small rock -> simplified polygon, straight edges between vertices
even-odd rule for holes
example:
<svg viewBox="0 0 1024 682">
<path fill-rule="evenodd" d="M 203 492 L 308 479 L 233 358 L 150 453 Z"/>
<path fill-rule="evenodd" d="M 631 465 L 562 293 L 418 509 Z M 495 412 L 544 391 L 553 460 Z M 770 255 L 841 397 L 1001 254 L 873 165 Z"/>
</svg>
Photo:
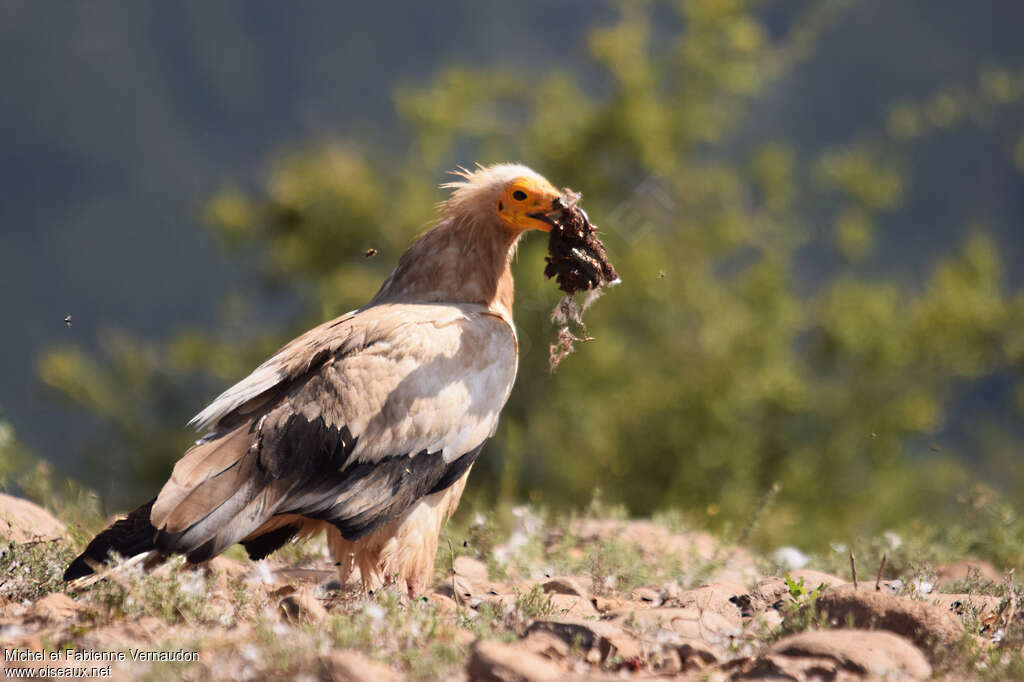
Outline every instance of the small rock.
<svg viewBox="0 0 1024 682">
<path fill-rule="evenodd" d="M 776 654 L 789 658 L 809 657 L 819 659 L 824 658 L 834 661 L 835 674 L 842 670 L 873 678 L 893 679 L 904 678 L 924 679 L 931 675 L 931 667 L 921 651 L 904 638 L 888 632 L 843 629 L 833 630 L 810 631 L 789 636 L 779 641 L 769 650 L 769 654 Z"/>
<path fill-rule="evenodd" d="M 526 636 L 539 632 L 549 633 L 559 638 L 570 647 L 581 651 L 585 657 L 591 652 L 596 652 L 597 662 L 605 662 L 611 655 L 616 654 L 624 659 L 638 658 L 642 652 L 638 641 L 617 624 L 603 621 L 564 618 L 566 619 L 536 621 L 527 629 Z"/>
<path fill-rule="evenodd" d="M 482 640 L 474 646 L 468 663 L 466 673 L 470 682 L 540 682 L 561 680 L 565 678 L 565 673 L 561 668 L 546 658 L 517 646 L 510 645 L 491 640 Z"/>
<path fill-rule="evenodd" d="M 208 561 L 198 564 L 185 563 L 181 570 L 191 570 L 199 573 L 209 580 L 213 580 L 213 588 L 220 590 L 227 589 L 228 581 L 246 576 L 250 570 L 250 566 L 240 561 L 221 556 L 216 556 Z"/>
<path fill-rule="evenodd" d="M 784 619 L 781 613 L 774 609 L 768 609 L 755 615 L 755 621 L 768 631 L 773 631 L 782 626 Z"/>
<path fill-rule="evenodd" d="M 570 645 L 560 637 L 551 632 L 537 629 L 531 632 L 521 641 L 521 646 L 526 650 L 552 660 L 562 661 L 570 657 L 571 652 Z"/>
<path fill-rule="evenodd" d="M 680 672 L 691 672 L 700 671 L 718 663 L 722 658 L 722 653 L 714 649 L 706 643 L 699 640 L 688 640 L 674 647 L 680 662 Z"/>
<path fill-rule="evenodd" d="M 613 623 L 635 632 L 639 635 L 647 635 L 658 630 L 668 630 L 689 639 L 707 641 L 711 639 L 717 640 L 739 635 L 742 631 L 733 618 L 726 617 L 712 610 L 702 611 L 694 607 L 689 608 L 668 608 L 650 609 L 629 614 L 618 614 Z"/>
<path fill-rule="evenodd" d="M 474 582 L 487 582 L 489 579 L 488 569 L 484 563 L 474 558 L 467 556 L 460 556 L 454 559 L 453 565 L 455 574 Z"/>
<path fill-rule="evenodd" d="M 322 664 L 330 679 L 336 682 L 398 682 L 401 678 L 389 667 L 370 659 L 361 653 L 345 650 L 335 650 L 320 658 Z"/>
<path fill-rule="evenodd" d="M 280 600 L 278 606 L 283 619 L 289 622 L 306 622 L 319 623 L 327 617 L 327 611 L 319 600 L 313 594 L 309 585 L 303 585 L 297 589 L 293 588 L 291 592 L 284 595 Z M 275 593 L 275 597 L 288 589 L 283 588 Z"/>
<path fill-rule="evenodd" d="M 81 649 L 106 650 L 125 650 L 133 648 L 152 648 L 154 642 L 166 635 L 170 628 L 167 623 L 155 617 L 150 616 L 141 618 L 132 622 L 120 622 L 110 625 L 86 629 L 84 633 L 75 639 L 76 648 Z"/>
<path fill-rule="evenodd" d="M 72 620 L 76 618 L 77 614 L 83 611 L 86 607 L 63 593 L 52 593 L 36 601 L 30 608 L 28 616 L 33 619 L 49 622 L 59 622 Z"/>
<path fill-rule="evenodd" d="M 812 591 L 823 584 L 827 587 L 835 587 L 841 585 L 846 584 L 847 580 L 824 572 L 808 569 L 801 569 L 789 572 L 791 580 L 798 582 L 802 579 L 804 586 L 808 591 Z"/>
<path fill-rule="evenodd" d="M 49 512 L 41 507 L 27 500 L 0 493 L 0 538 L 10 542 L 21 543 L 33 541 L 58 539 L 66 536 L 66 527 Z"/>
<path fill-rule="evenodd" d="M 940 594 L 931 594 L 926 597 L 927 602 L 940 606 L 959 616 L 975 614 L 979 616 L 990 616 L 998 613 L 1002 601 L 999 597 L 984 595 L 962 594 Z"/>
<path fill-rule="evenodd" d="M 458 607 L 453 599 L 446 595 L 435 591 L 424 596 L 429 602 L 434 604 L 439 610 L 446 613 L 456 611 Z"/>
<path fill-rule="evenodd" d="M 569 595 L 581 597 L 585 598 L 589 598 L 590 590 L 582 585 L 582 580 L 574 577 L 565 576 L 551 578 L 542 584 L 543 590 L 548 593 Z"/>
<path fill-rule="evenodd" d="M 972 559 L 966 559 L 942 565 L 937 568 L 937 583 L 941 586 L 947 586 L 954 582 L 968 579 L 973 569 L 977 571 L 981 579 L 995 583 L 1002 583 L 1003 575 L 994 565 L 987 561 Z"/>
<path fill-rule="evenodd" d="M 552 608 L 552 613 L 562 616 L 583 617 L 592 617 L 597 615 L 597 612 L 590 601 L 582 597 L 565 594 L 551 594 L 549 597 Z"/>
<path fill-rule="evenodd" d="M 272 584 L 285 584 L 289 585 L 304 584 L 311 586 L 318 586 L 337 579 L 337 570 L 298 567 L 294 566 L 284 566 L 276 569 L 266 575 L 262 576 L 254 576 L 260 569 L 247 573 L 247 581 L 251 581 L 255 577 L 260 581 Z M 256 567 L 264 563 L 264 561 L 255 562 Z"/>
<path fill-rule="evenodd" d="M 639 610 L 645 610 L 651 608 L 651 604 L 643 602 L 606 597 L 595 596 L 591 601 L 591 603 L 599 614 L 620 613 L 628 613 Z"/>
<path fill-rule="evenodd" d="M 783 599 L 789 595 L 789 589 L 784 580 L 781 578 L 772 576 L 764 579 L 758 582 L 751 594 L 751 606 L 756 611 L 761 611 L 773 607 Z"/>
<path fill-rule="evenodd" d="M 841 624 L 851 623 L 856 628 L 889 630 L 905 637 L 924 650 L 931 660 L 936 660 L 936 647 L 948 650 L 960 640 L 963 634 L 963 625 L 943 607 L 875 590 L 862 585 L 860 590 L 854 590 L 851 585 L 825 591 L 817 600 L 816 607 L 834 623 Z"/>
<path fill-rule="evenodd" d="M 633 600 L 643 602 L 655 607 L 660 606 L 664 601 L 659 591 L 649 587 L 641 587 L 632 591 L 631 595 L 630 595 Z"/>
<path fill-rule="evenodd" d="M 251 564 L 236 559 L 232 559 L 222 555 L 219 555 L 206 562 L 197 566 L 205 568 L 209 571 L 221 574 L 233 579 L 242 577 L 247 575 L 251 569 Z"/>
<path fill-rule="evenodd" d="M 455 643 L 461 646 L 468 646 L 477 640 L 476 635 L 471 631 L 464 628 L 457 628 L 453 634 L 453 639 Z"/>
<path fill-rule="evenodd" d="M 742 625 L 742 614 L 741 598 L 746 597 L 749 591 L 742 585 L 730 582 L 717 582 L 701 586 L 696 589 L 683 592 L 666 604 L 666 606 L 685 608 L 695 608 L 702 612 L 712 611 L 726 619 L 737 628 Z"/>
<path fill-rule="evenodd" d="M 472 580 L 462 575 L 457 574 L 440 581 L 435 588 L 436 593 L 452 599 L 462 605 L 466 605 L 475 608 L 484 602 L 491 603 L 502 600 L 502 596 L 511 594 L 508 586 L 502 583 L 496 583 L 484 580 Z M 524 594 L 529 591 L 529 586 L 523 589 Z"/>
</svg>

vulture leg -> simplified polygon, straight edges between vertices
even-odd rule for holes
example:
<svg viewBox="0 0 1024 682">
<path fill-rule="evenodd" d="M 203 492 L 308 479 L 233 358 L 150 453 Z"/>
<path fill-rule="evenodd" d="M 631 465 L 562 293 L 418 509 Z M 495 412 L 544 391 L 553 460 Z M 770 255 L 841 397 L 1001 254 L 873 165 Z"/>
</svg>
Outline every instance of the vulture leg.
<svg viewBox="0 0 1024 682">
<path fill-rule="evenodd" d="M 340 582 L 344 585 L 349 578 L 353 567 L 358 567 L 362 585 L 365 590 L 374 590 L 393 582 L 402 583 L 410 597 L 422 593 L 432 582 L 440 530 L 443 523 L 457 508 L 469 474 L 468 470 L 449 487 L 421 498 L 408 510 L 398 518 L 355 541 L 345 540 L 335 528 L 328 532 L 328 544 L 337 567 Z"/>
</svg>

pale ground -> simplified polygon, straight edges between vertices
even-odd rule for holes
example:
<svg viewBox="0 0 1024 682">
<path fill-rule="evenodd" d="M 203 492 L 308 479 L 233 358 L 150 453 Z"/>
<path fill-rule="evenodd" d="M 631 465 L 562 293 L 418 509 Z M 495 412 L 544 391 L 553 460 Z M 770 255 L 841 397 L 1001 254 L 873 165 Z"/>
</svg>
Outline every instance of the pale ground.
<svg viewBox="0 0 1024 682">
<path fill-rule="evenodd" d="M 552 523 L 525 508 L 515 510 L 504 532 L 480 516 L 463 528 L 449 527 L 442 540 L 435 587 L 415 600 L 388 590 L 367 597 L 351 586 L 338 586 L 322 540 L 286 548 L 268 561 L 253 563 L 236 552 L 193 570 L 176 560 L 147 575 L 134 566 L 114 568 L 90 586 L 71 589 L 58 578 L 79 542 L 68 541 L 62 524 L 37 507 L 0 495 L 0 534 L 8 537 L 0 563 L 0 642 L 8 668 L 76 667 L 118 679 L 184 679 L 491 680 L 642 679 L 719 680 L 748 679 L 1020 679 L 1024 672 L 1024 612 L 1020 585 L 985 562 L 971 561 L 913 569 L 894 558 L 875 587 L 879 565 L 861 568 L 856 589 L 837 561 L 830 567 L 836 574 L 812 570 L 813 560 L 800 570 L 783 570 L 777 562 L 808 559 L 791 549 L 765 559 L 670 519 L 638 520 L 589 516 Z M 187 660 L 132 660 L 140 653 Z"/>
</svg>

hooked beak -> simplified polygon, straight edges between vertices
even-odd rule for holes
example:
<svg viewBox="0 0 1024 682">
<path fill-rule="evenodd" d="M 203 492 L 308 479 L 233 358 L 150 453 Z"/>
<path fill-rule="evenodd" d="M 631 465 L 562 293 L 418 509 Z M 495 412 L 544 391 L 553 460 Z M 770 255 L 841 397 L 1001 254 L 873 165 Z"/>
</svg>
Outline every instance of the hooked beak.
<svg viewBox="0 0 1024 682">
<path fill-rule="evenodd" d="M 562 196 L 557 196 L 552 202 L 551 208 L 543 211 L 532 212 L 527 214 L 530 217 L 544 222 L 548 224 L 553 228 L 559 225 L 555 218 L 559 214 L 564 210 L 570 206 Z"/>
</svg>

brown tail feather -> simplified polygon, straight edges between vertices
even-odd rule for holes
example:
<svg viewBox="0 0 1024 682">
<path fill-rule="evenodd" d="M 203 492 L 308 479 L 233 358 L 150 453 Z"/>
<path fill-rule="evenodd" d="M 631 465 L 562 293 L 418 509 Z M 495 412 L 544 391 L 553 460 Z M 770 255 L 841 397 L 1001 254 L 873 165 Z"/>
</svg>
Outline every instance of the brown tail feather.
<svg viewBox="0 0 1024 682">
<path fill-rule="evenodd" d="M 150 512 L 155 498 L 130 513 L 126 518 L 120 519 L 96 536 L 85 549 L 68 567 L 62 577 L 67 581 L 94 573 L 92 566 L 102 564 L 109 558 L 112 551 L 124 557 L 131 557 L 155 549 L 153 541 L 157 531 L 150 522 Z"/>
<path fill-rule="evenodd" d="M 152 524 L 158 528 L 170 528 L 171 532 L 178 532 L 191 523 L 191 519 L 182 526 L 180 521 L 173 521 L 169 518 L 177 513 L 179 520 L 183 514 L 192 513 L 195 519 L 201 518 L 230 496 L 230 489 L 212 495 L 194 496 L 186 507 L 189 511 L 178 509 L 195 490 L 216 479 L 226 480 L 237 476 L 237 470 L 247 451 L 250 441 L 247 424 L 211 439 L 202 441 L 188 451 L 176 465 L 170 478 L 163 487 L 152 510 Z M 203 502 L 209 505 L 205 510 L 195 508 L 198 504 L 201 508 Z M 206 488 L 216 488 L 216 482 Z"/>
<path fill-rule="evenodd" d="M 259 468 L 254 454 L 250 452 L 250 422 L 195 445 L 178 463 L 170 479 L 161 491 L 152 513 L 152 521 L 157 530 L 155 545 L 161 552 L 186 554 L 191 562 L 203 562 L 247 536 L 265 520 L 268 503 L 267 498 L 276 488 L 272 485 L 268 488 L 264 473 Z"/>
</svg>

